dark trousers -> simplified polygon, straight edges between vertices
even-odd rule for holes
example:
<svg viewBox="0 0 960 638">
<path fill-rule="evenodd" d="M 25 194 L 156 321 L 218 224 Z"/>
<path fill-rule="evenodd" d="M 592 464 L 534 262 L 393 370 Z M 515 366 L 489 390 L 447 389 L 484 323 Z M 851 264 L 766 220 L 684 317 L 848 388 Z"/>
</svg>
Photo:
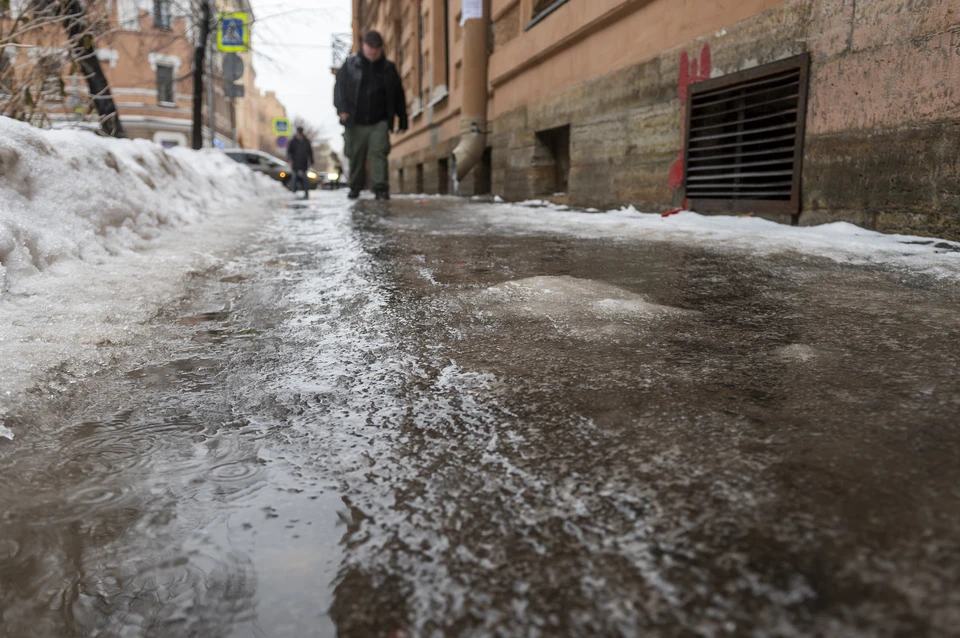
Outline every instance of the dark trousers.
<svg viewBox="0 0 960 638">
<path fill-rule="evenodd" d="M 306 195 L 309 191 L 309 183 L 307 177 L 307 170 L 295 170 L 293 176 L 293 181 L 292 189 L 295 193 L 300 190 L 298 186 L 301 184 Z"/>
<path fill-rule="evenodd" d="M 372 185 L 375 192 L 389 192 L 388 171 L 387 159 L 390 149 L 389 130 L 386 120 L 372 125 L 358 125 L 349 127 L 345 131 L 345 151 L 349 159 L 350 171 L 349 185 L 351 191 L 359 191 L 364 188 L 366 180 L 366 162 L 369 154 L 371 166 Z"/>
</svg>

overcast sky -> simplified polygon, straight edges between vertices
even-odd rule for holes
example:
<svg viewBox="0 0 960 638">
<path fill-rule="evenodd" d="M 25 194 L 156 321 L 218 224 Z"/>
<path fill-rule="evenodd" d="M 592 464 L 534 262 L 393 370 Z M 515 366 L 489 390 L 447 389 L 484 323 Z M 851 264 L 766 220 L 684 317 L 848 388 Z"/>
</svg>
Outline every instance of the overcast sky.
<svg viewBox="0 0 960 638">
<path fill-rule="evenodd" d="M 273 90 L 286 107 L 290 118 L 300 116 L 321 129 L 335 150 L 342 150 L 342 129 L 339 125 L 332 102 L 334 79 L 330 72 L 331 60 L 331 35 L 336 34 L 351 34 L 351 0 L 251 0 L 256 20 L 251 30 L 257 86 L 263 90 Z"/>
</svg>

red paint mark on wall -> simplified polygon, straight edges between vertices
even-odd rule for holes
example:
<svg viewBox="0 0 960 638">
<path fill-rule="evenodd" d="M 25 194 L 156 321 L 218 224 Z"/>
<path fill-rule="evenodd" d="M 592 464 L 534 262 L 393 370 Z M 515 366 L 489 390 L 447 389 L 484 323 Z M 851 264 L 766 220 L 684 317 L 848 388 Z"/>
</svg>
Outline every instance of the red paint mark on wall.
<svg viewBox="0 0 960 638">
<path fill-rule="evenodd" d="M 681 52 L 678 85 L 678 96 L 680 100 L 681 120 L 681 143 L 678 160 L 671 167 L 668 178 L 668 185 L 673 191 L 681 187 L 683 182 L 684 153 L 685 133 L 686 122 L 685 117 L 690 85 L 709 79 L 712 72 L 712 56 L 710 47 L 708 43 L 704 43 L 701 49 L 699 58 L 691 60 L 689 54 L 685 51 Z"/>
</svg>

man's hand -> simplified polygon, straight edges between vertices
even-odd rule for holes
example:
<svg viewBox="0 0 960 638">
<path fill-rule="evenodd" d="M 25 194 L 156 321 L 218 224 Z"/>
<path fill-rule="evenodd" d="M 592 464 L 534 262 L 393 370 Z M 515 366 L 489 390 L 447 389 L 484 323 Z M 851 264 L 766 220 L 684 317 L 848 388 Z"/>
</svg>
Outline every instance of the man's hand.
<svg viewBox="0 0 960 638">
<path fill-rule="evenodd" d="M 344 123 L 349 119 L 350 115 L 349 113 L 345 112 L 341 112 L 340 114 L 339 112 L 340 123 Z"/>
</svg>

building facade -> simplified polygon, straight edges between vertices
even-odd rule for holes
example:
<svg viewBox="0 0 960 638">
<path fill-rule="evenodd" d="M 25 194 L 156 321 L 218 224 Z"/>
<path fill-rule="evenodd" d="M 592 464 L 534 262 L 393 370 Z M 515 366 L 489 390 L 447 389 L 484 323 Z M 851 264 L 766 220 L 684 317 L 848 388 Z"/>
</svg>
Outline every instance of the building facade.
<svg viewBox="0 0 960 638">
<path fill-rule="evenodd" d="M 190 18 L 179 5 L 168 0 L 116 0 L 116 29 L 107 32 L 98 43 L 98 54 L 104 67 L 124 129 L 129 137 L 150 139 L 166 146 L 191 146 L 193 113 L 192 76 L 195 40 Z M 222 90 L 215 86 L 215 118 L 217 138 L 221 144 L 232 145 L 231 106 L 222 96 Z M 204 92 L 204 122 L 208 123 L 209 100 Z M 209 144 L 209 129 L 204 126 L 204 143 Z"/>
<path fill-rule="evenodd" d="M 745 0 L 731 2 L 673 0 L 484 0 L 482 16 L 462 22 L 463 11 L 475 16 L 477 4 L 470 0 L 354 0 L 354 42 L 370 27 L 383 32 L 389 57 L 399 64 L 412 115 L 410 131 L 393 139 L 391 178 L 395 191 L 451 193 L 459 171 L 461 194 L 493 193 L 509 200 L 552 199 L 578 206 L 607 207 L 629 204 L 654 213 L 685 204 L 696 211 L 753 214 L 802 225 L 844 220 L 880 230 L 960 237 L 960 0 L 930 0 L 914 3 L 890 0 Z M 467 135 L 483 144 L 483 154 L 467 173 L 454 169 Z M 481 75 L 483 106 L 469 95 Z M 469 33 L 480 34 L 484 54 L 478 63 L 477 48 Z"/>
<path fill-rule="evenodd" d="M 273 91 L 267 91 L 259 94 L 258 108 L 259 134 L 256 143 L 251 143 L 249 148 L 257 148 L 262 151 L 283 157 L 283 151 L 277 147 L 277 139 L 272 130 L 272 123 L 275 118 L 287 118 L 287 112 L 285 107 Z"/>
<path fill-rule="evenodd" d="M 193 65 L 197 36 L 194 18 L 187 13 L 190 6 L 168 0 L 115 0 L 91 2 L 87 5 L 94 27 L 98 55 L 127 137 L 149 139 L 165 146 L 190 146 L 193 126 Z M 44 118 L 54 126 L 96 126 L 97 116 L 89 110 L 90 99 L 85 80 L 71 63 L 59 27 L 40 30 L 4 48 L 1 58 L 11 73 L 28 76 L 40 67 L 49 67 L 50 82 L 36 81 L 32 91 L 36 102 L 43 98 Z M 225 97 L 221 71 L 222 53 L 213 53 L 202 98 L 204 146 L 210 144 L 209 116 L 211 96 L 207 89 L 211 87 L 217 145 L 225 147 L 239 146 L 259 148 L 265 135 L 270 135 L 272 116 L 286 111 L 273 94 L 264 95 L 256 87 L 251 53 L 241 54 L 246 71 L 238 83 L 244 86 L 245 98 Z M 217 11 L 244 11 L 253 16 L 248 0 L 217 2 Z M 52 86 L 55 90 L 42 93 L 40 84 Z"/>
</svg>

